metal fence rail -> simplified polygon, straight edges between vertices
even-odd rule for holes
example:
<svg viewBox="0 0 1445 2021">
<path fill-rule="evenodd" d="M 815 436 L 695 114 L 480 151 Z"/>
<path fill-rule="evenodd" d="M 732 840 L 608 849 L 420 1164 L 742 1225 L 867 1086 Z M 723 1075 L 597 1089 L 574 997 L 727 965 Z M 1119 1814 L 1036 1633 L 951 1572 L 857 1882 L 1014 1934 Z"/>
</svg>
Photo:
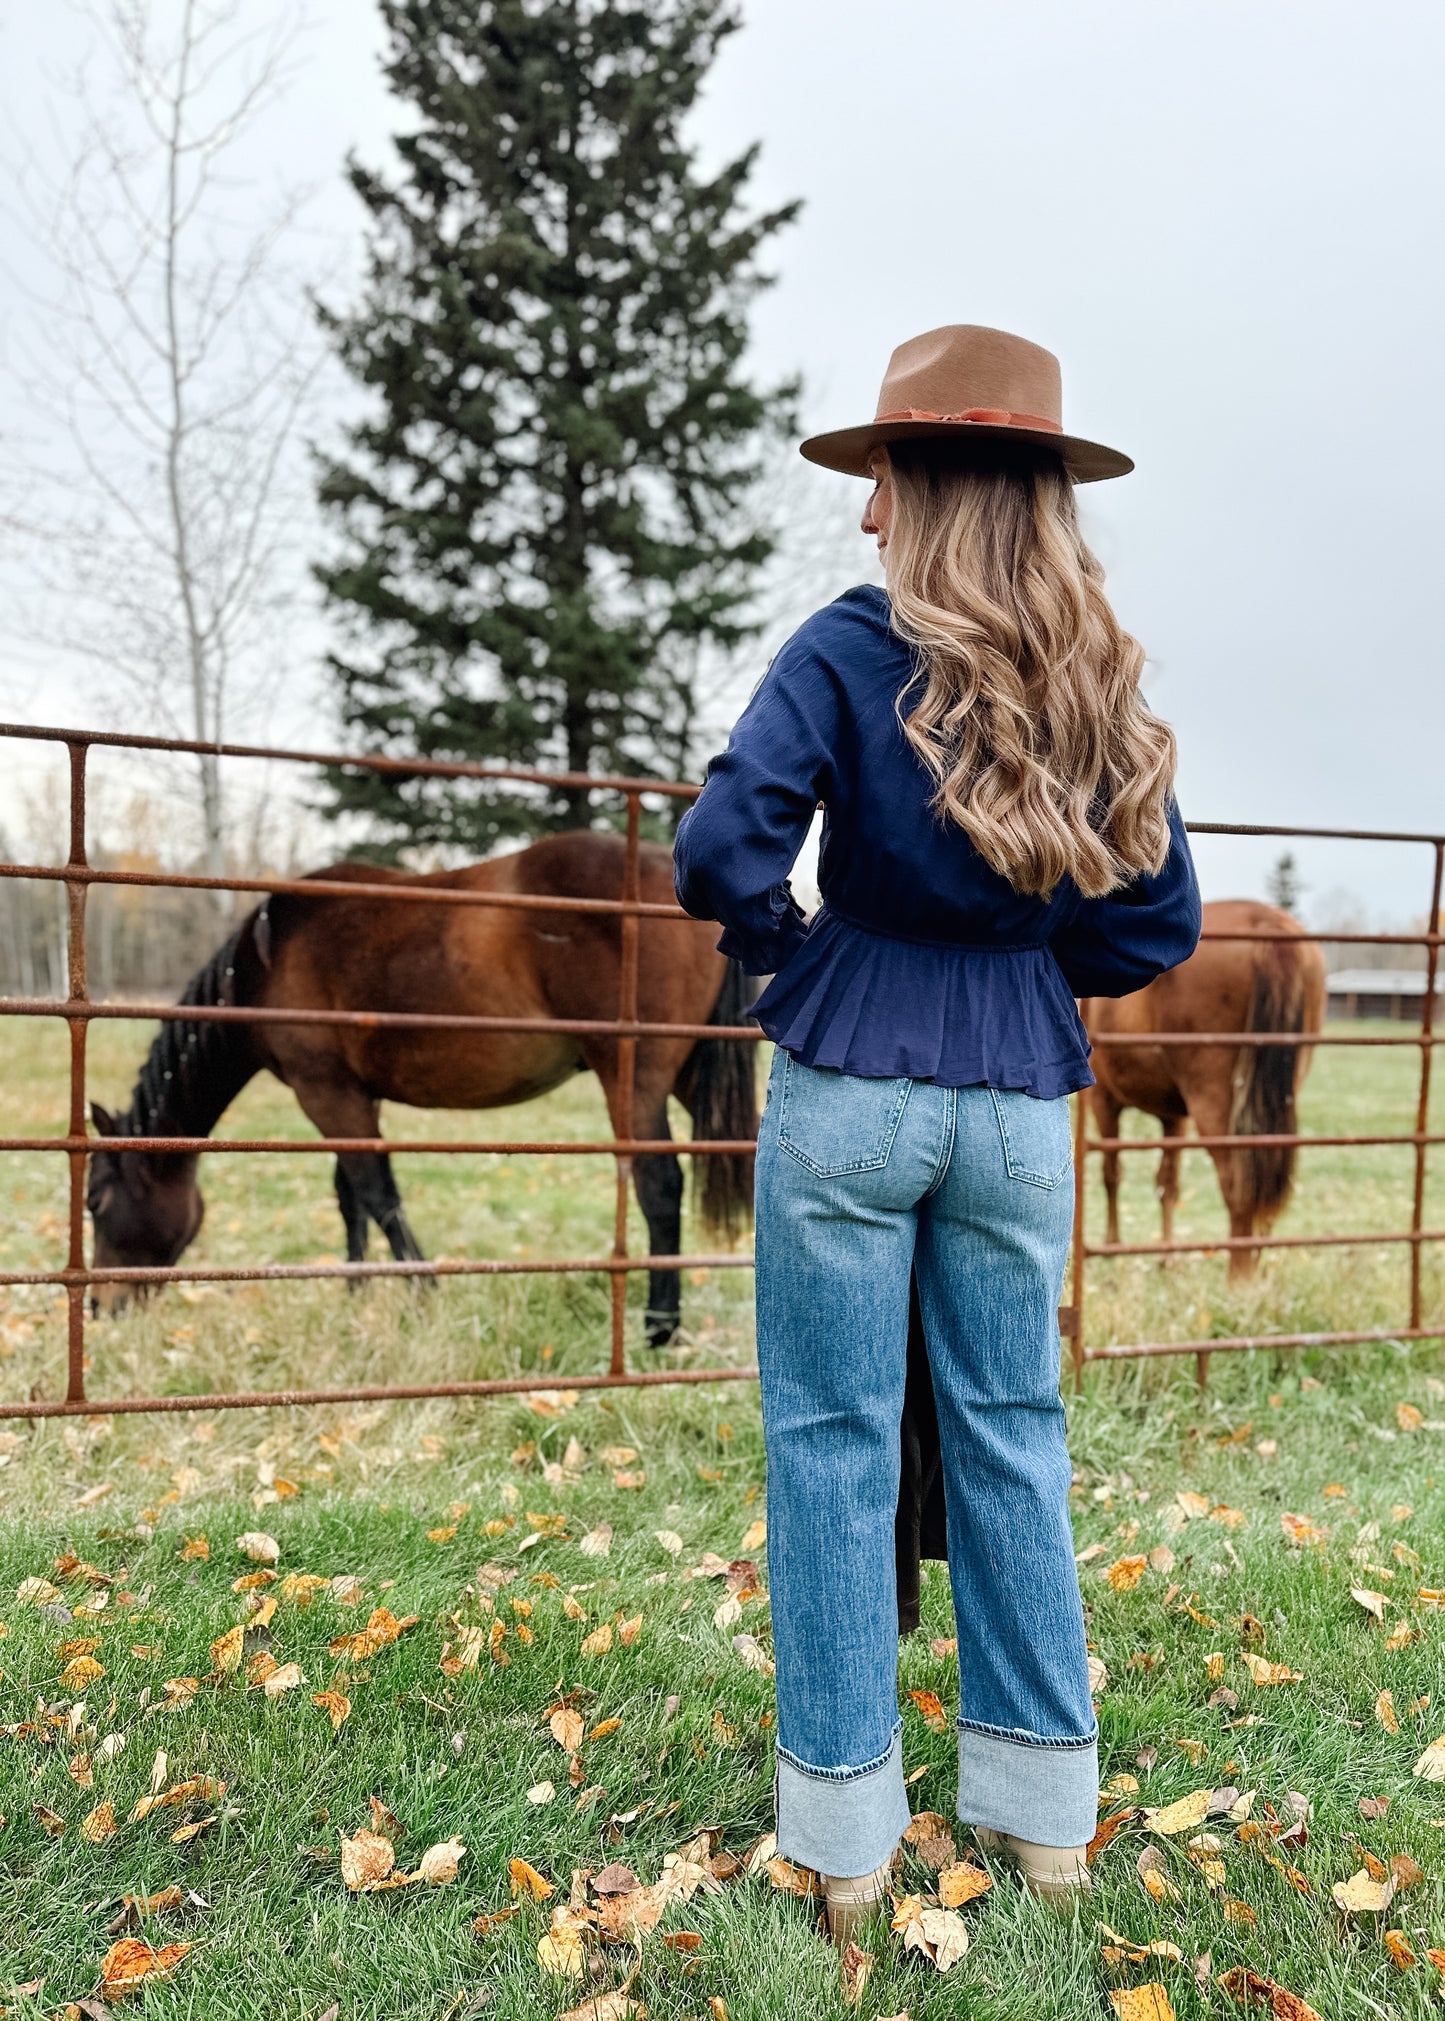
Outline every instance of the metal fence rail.
<svg viewBox="0 0 1445 2021">
<path fill-rule="evenodd" d="M 86 1160 L 98 1141 L 87 1133 L 86 1067 L 88 1027 L 100 1020 L 268 1023 L 605 1035 L 617 1038 L 621 1115 L 632 1114 L 637 1043 L 658 1036 L 760 1041 L 758 1027 L 653 1023 L 638 1016 L 639 919 L 684 917 L 679 907 L 640 898 L 641 809 L 644 795 L 692 800 L 700 788 L 673 782 L 247 745 L 211 744 L 85 730 L 0 724 L 0 737 L 65 746 L 69 760 L 69 848 L 64 865 L 0 863 L 0 876 L 63 884 L 67 910 L 67 997 L 0 1001 L 0 1015 L 63 1020 L 69 1031 L 69 1110 L 63 1136 L 0 1138 L 0 1152 L 54 1152 L 68 1165 L 68 1253 L 61 1269 L 0 1272 L 0 1286 L 53 1284 L 67 1295 L 68 1381 L 64 1399 L 0 1400 L 0 1419 L 527 1393 L 546 1377 L 215 1394 L 92 1398 L 86 1392 L 84 1358 L 88 1296 L 96 1285 L 597 1273 L 611 1283 L 611 1352 L 606 1373 L 565 1378 L 571 1388 L 637 1387 L 750 1379 L 756 1369 L 732 1367 L 632 1371 L 625 1366 L 626 1280 L 632 1273 L 662 1269 L 751 1267 L 751 1256 L 735 1254 L 630 1255 L 627 1226 L 633 1158 L 648 1154 L 737 1155 L 753 1148 L 743 1141 L 676 1142 L 614 1135 L 604 1140 L 310 1138 L 306 1139 L 126 1138 L 125 1150 L 157 1153 L 326 1154 L 363 1151 L 608 1156 L 614 1160 L 613 1242 L 608 1255 L 575 1258 L 91 1268 L 85 1260 Z M 216 878 L 102 868 L 87 861 L 87 759 L 96 748 L 288 762 L 399 775 L 502 781 L 614 793 L 626 801 L 623 887 L 616 899 L 569 898 L 276 878 Z M 615 1019 L 547 1019 L 93 1001 L 87 986 L 87 894 L 98 885 L 357 898 L 619 916 L 621 962 Z M 1419 934 L 1349 933 L 1312 936 L 1338 943 L 1425 946 L 1428 974 L 1419 1030 L 1396 1036 L 1326 1032 L 1309 1036 L 1310 1046 L 1417 1047 L 1421 1056 L 1414 1132 L 1180 1138 L 1174 1149 L 1411 1145 L 1415 1157 L 1410 1228 L 1357 1235 L 1253 1237 L 1162 1243 L 1090 1243 L 1085 1232 L 1085 1179 L 1089 1153 L 1156 1151 L 1158 1139 L 1102 1139 L 1088 1135 L 1085 1097 L 1076 1098 L 1076 1182 L 1072 1301 L 1059 1312 L 1078 1382 L 1088 1361 L 1194 1353 L 1202 1381 L 1212 1352 L 1445 1337 L 1445 1323 L 1422 1317 L 1421 1249 L 1445 1235 L 1423 1226 L 1428 1148 L 1445 1140 L 1428 1129 L 1433 1049 L 1445 835 L 1191 822 L 1196 834 L 1421 844 L 1434 852 L 1429 928 Z M 1409 1246 L 1409 1323 L 1394 1329 L 1085 1345 L 1083 1325 L 1087 1262 L 1096 1257 L 1385 1244 Z M 1294 1033 L 1150 1033 L 1149 1046 L 1298 1046 Z M 1284 934 L 1249 930 L 1204 936 L 1222 940 L 1280 940 Z M 1132 1034 L 1096 1033 L 1095 1046 L 1139 1044 Z"/>
</svg>

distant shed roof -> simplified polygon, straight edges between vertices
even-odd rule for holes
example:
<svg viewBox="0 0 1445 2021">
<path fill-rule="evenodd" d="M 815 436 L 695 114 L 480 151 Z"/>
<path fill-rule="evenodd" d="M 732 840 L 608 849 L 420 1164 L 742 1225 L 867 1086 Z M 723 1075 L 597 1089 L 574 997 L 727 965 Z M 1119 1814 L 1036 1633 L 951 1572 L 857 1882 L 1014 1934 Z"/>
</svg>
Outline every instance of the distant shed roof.
<svg viewBox="0 0 1445 2021">
<path fill-rule="evenodd" d="M 1330 973 L 1326 981 L 1329 995 L 1424 995 L 1427 977 L 1424 970 L 1352 969 Z"/>
</svg>

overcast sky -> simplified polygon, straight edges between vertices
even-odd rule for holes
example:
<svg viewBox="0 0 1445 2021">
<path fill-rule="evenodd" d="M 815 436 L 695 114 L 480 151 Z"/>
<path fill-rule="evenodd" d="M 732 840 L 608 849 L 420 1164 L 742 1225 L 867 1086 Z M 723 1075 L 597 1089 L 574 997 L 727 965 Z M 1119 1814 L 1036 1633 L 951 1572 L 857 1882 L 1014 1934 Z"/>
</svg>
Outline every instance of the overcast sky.
<svg viewBox="0 0 1445 2021">
<path fill-rule="evenodd" d="M 1119 613 L 1150 653 L 1152 701 L 1179 731 L 1183 806 L 1190 818 L 1417 829 L 1445 827 L 1439 590 L 1445 422 L 1441 392 L 1444 8 L 1422 0 L 889 0 L 748 0 L 745 25 L 717 65 L 697 127 L 710 157 L 762 140 L 758 199 L 805 198 L 802 221 L 774 246 L 779 282 L 756 314 L 756 363 L 763 374 L 803 371 L 812 427 L 868 418 L 890 348 L 903 337 L 948 321 L 994 323 L 1044 343 L 1062 357 L 1066 426 L 1129 451 L 1137 473 L 1081 494 Z M 313 228 L 355 252 L 361 216 L 339 178 L 346 148 L 380 159 L 393 118 L 376 75 L 377 22 L 370 0 L 321 0 L 284 123 L 255 164 L 258 191 L 279 173 L 319 184 Z M 82 37 L 72 11 L 12 4 L 4 31 L 7 112 L 32 134 L 38 105 L 63 132 L 66 107 L 47 83 Z M 1398 915 L 1424 908 L 1429 853 L 1361 845 L 1299 850 L 1315 899 L 1341 886 Z M 0 676 L 4 713 L 84 721 L 86 699 L 33 660 Z M 1276 845 L 1206 844 L 1199 851 L 1208 892 L 1256 891 Z M 12 298 L 3 332 L 8 347 L 28 311 Z M 4 223 L 6 265 L 27 259 Z M 872 574 L 861 537 L 856 576 Z"/>
</svg>

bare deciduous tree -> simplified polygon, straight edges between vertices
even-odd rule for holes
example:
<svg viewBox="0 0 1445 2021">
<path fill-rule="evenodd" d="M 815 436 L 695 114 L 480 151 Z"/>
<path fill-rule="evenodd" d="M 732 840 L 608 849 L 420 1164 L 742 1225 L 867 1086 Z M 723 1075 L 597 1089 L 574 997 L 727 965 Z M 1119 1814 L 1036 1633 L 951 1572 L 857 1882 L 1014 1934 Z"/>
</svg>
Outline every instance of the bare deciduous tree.
<svg viewBox="0 0 1445 2021">
<path fill-rule="evenodd" d="M 238 178 L 243 143 L 277 110 L 302 24 L 296 7 L 283 4 L 259 24 L 255 0 L 91 0 L 98 46 L 62 102 L 66 172 L 29 181 L 29 209 L 49 275 L 33 305 L 36 334 L 21 368 L 40 451 L 28 520 L 36 590 L 26 627 L 49 646 L 80 656 L 93 671 L 91 716 L 107 709 L 166 734 L 213 742 L 265 723 L 278 696 L 286 655 L 278 649 L 281 619 L 294 614 L 303 589 L 307 488 L 302 480 L 300 423 L 323 359 L 306 290 L 288 258 L 303 200 L 297 192 L 259 195 Z M 225 875 L 227 833 L 219 760 L 199 757 L 199 822 L 207 874 Z"/>
</svg>

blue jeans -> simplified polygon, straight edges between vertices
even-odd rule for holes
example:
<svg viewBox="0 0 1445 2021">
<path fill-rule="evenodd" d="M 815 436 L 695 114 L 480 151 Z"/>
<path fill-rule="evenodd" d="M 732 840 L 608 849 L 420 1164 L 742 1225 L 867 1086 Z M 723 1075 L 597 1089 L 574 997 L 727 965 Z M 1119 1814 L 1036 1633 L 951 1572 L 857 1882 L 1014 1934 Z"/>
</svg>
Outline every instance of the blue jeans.
<svg viewBox="0 0 1445 2021">
<path fill-rule="evenodd" d="M 958 1649 L 959 1819 L 1053 1846 L 1085 1845 L 1095 1829 L 1098 1742 L 1070 1520 L 1057 1310 L 1071 1228 L 1073 1192 L 1068 1100 L 1040 1101 L 1018 1092 L 856 1076 L 805 1066 L 780 1050 L 774 1060 L 757 1154 L 757 1324 L 768 1473 L 768 1551 L 778 1703 L 776 1791 L 780 1853 L 832 1875 L 866 1874 L 887 1859 L 908 1821 L 899 1714 L 894 1540 L 911 1271 L 917 1272 L 939 1420 Z"/>
</svg>

